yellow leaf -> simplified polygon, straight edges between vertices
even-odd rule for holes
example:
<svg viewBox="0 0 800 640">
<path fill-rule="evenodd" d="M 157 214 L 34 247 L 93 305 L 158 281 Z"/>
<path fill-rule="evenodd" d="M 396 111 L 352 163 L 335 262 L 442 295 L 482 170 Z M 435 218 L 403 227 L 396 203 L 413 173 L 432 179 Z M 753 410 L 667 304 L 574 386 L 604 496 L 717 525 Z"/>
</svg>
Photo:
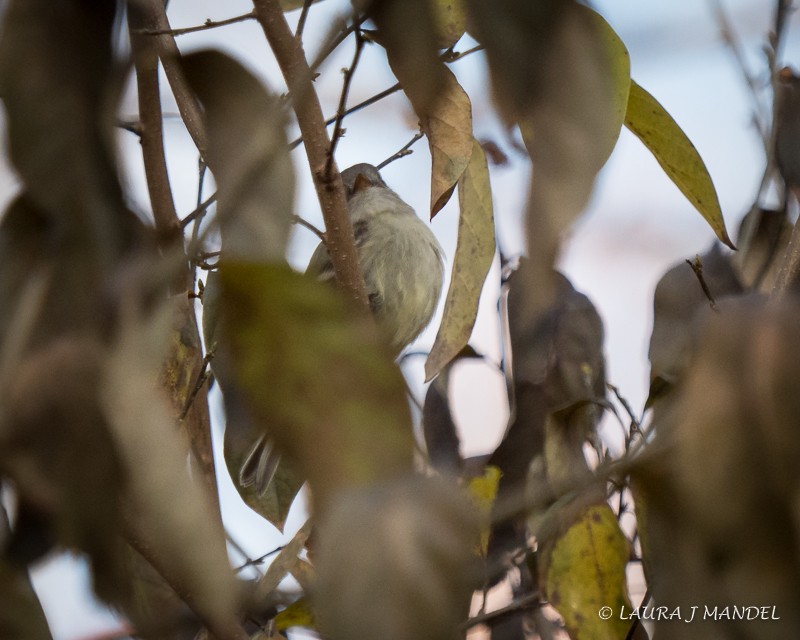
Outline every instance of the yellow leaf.
<svg viewBox="0 0 800 640">
<path fill-rule="evenodd" d="M 468 484 L 468 492 L 477 507 L 484 513 L 488 514 L 491 510 L 497 495 L 499 483 L 502 473 L 498 467 L 491 465 L 486 467 L 482 475 L 472 478 Z"/>
<path fill-rule="evenodd" d="M 653 154 L 667 175 L 707 221 L 719 239 L 729 247 L 735 248 L 727 232 L 716 191 L 705 164 L 694 146 L 672 117 L 655 98 L 632 80 L 625 119 L 625 124 L 645 145 Z"/>
<path fill-rule="evenodd" d="M 620 619 L 623 606 L 631 610 L 627 597 L 625 569 L 629 556 L 628 541 L 620 530 L 615 516 L 606 503 L 591 505 L 568 528 L 553 541 L 549 542 L 542 558 L 545 597 L 558 611 L 563 618 L 569 636 L 574 640 L 623 640 L 631 622 Z M 610 611 L 611 615 L 606 620 L 601 611 Z"/>
<path fill-rule="evenodd" d="M 451 196 L 456 184 L 467 168 L 473 155 L 472 113 L 470 99 L 453 74 L 449 69 L 444 69 L 444 86 L 429 115 L 421 120 L 422 128 L 428 138 L 432 159 L 431 190 L 431 220 L 445 205 Z"/>
<path fill-rule="evenodd" d="M 459 183 L 459 192 L 460 213 L 457 244 L 451 280 L 445 303 L 443 318 L 435 341 L 425 366 L 426 379 L 430 380 L 449 362 L 455 357 L 468 342 L 476 319 L 481 290 L 494 257 L 496 246 L 495 241 L 491 187 L 486 159 L 480 144 L 473 140 L 472 152 L 470 162 Z"/>
<path fill-rule="evenodd" d="M 307 599 L 303 597 L 294 602 L 281 612 L 274 618 L 275 626 L 278 631 L 283 631 L 291 627 L 303 627 L 312 629 L 316 629 L 316 623 L 315 616 Z"/>
<path fill-rule="evenodd" d="M 474 503 L 484 518 L 484 522 L 481 528 L 480 541 L 480 555 L 484 557 L 487 553 L 490 533 L 490 523 L 488 519 L 497 496 L 500 480 L 502 473 L 498 467 L 491 465 L 486 467 L 482 475 L 473 478 L 468 482 L 467 490 Z"/>
</svg>

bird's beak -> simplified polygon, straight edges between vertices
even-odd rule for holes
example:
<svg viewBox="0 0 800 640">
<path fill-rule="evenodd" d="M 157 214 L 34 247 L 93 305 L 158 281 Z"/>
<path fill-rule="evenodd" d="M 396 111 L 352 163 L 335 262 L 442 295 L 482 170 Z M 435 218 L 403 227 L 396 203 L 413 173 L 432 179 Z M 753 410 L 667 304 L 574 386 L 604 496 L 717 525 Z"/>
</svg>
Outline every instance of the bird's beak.
<svg viewBox="0 0 800 640">
<path fill-rule="evenodd" d="M 352 193 L 354 194 L 375 185 L 369 180 L 366 175 L 359 173 L 356 177 L 354 183 Z"/>
</svg>

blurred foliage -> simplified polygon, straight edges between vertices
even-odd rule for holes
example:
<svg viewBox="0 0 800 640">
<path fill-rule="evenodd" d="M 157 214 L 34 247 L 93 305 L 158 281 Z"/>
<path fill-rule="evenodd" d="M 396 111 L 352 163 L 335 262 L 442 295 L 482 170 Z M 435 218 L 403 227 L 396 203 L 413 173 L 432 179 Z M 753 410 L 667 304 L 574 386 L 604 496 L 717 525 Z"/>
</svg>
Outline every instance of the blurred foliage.
<svg viewBox="0 0 800 640">
<path fill-rule="evenodd" d="M 800 251 L 784 202 L 775 210 L 754 203 L 740 230 L 737 257 L 719 245 L 668 272 L 655 290 L 650 392 L 645 419 L 607 394 L 602 320 L 591 301 L 555 269 L 564 236 L 583 212 L 623 125 L 638 136 L 724 244 L 732 248 L 713 183 L 694 145 L 657 100 L 631 78 L 629 51 L 604 17 L 574 1 L 353 0 L 353 14 L 330 28 L 329 52 L 355 39 L 358 54 L 345 77 L 338 107 L 340 132 L 361 47 L 379 44 L 428 141 L 431 160 L 429 218 L 435 217 L 458 191 L 458 240 L 441 325 L 424 367 L 430 383 L 421 413 L 423 443 L 416 441 L 407 385 L 377 324 L 330 285 L 292 271 L 284 256 L 295 217 L 295 170 L 287 134 L 291 106 L 308 145 L 327 143 L 312 170 L 323 207 L 341 181 L 323 126 L 310 142 L 308 123 L 323 114 L 316 91 L 298 92 L 292 74 L 308 74 L 301 29 L 291 32 L 283 11 L 314 11 L 313 2 L 257 0 L 257 12 L 293 94 L 282 98 L 230 56 L 214 50 L 182 55 L 169 29 L 152 34 L 135 25 L 169 25 L 162 2 L 127 2 L 140 81 L 160 57 L 182 116 L 202 111 L 203 158 L 218 188 L 214 198 L 180 220 L 175 213 L 160 133 L 141 124 L 162 119 L 158 83 L 139 82 L 141 121 L 127 127 L 140 136 L 155 216 L 132 213 L 117 173 L 114 131 L 124 64 L 118 64 L 122 4 L 69 0 L 11 0 L 5 10 L 0 52 L 0 89 L 7 116 L 9 154 L 22 186 L 0 223 L 0 478 L 12 512 L 0 511 L 0 637 L 49 638 L 46 620 L 27 575 L 29 565 L 53 549 L 76 550 L 88 557 L 95 591 L 147 638 L 275 638 L 300 625 L 334 640 L 441 640 L 486 623 L 493 638 L 647 638 L 647 629 L 629 618 L 631 560 L 641 561 L 655 607 L 773 607 L 779 620 L 656 621 L 656 634 L 685 638 L 796 638 L 800 632 L 798 550 L 797 334 Z M 508 349 L 499 367 L 506 378 L 511 415 L 507 431 L 492 453 L 464 460 L 450 392 L 453 373 L 465 357 L 493 366 L 468 346 L 486 277 L 497 252 L 489 156 L 508 159 L 495 142 L 477 142 L 471 100 L 448 65 L 478 50 L 487 58 L 497 113 L 523 142 L 532 163 L 525 229 L 530 254 L 513 274 L 504 255 L 500 310 Z M 230 565 L 217 501 L 206 389 L 213 378 L 225 397 L 225 465 L 245 502 L 281 531 L 300 486 L 310 486 L 310 517 L 255 581 L 236 577 Z M 769 43 L 775 90 L 774 152 L 764 177 L 797 192 L 798 76 L 775 66 L 785 6 L 779 1 L 777 27 Z M 604 415 L 620 405 L 629 413 L 624 452 L 611 453 L 597 432 Z M 495 612 L 473 605 L 501 581 L 510 582 L 513 601 Z M 457 52 L 466 30 L 480 45 Z M 289 575 L 300 584 L 302 595 L 284 589 Z"/>
</svg>

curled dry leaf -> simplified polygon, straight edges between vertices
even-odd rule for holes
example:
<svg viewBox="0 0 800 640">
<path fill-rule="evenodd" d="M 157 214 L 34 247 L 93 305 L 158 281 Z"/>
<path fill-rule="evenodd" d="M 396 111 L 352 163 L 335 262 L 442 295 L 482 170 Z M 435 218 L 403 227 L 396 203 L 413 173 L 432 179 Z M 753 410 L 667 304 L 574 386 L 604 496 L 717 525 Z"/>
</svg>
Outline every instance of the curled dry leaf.
<svg viewBox="0 0 800 640">
<path fill-rule="evenodd" d="M 457 248 L 454 258 L 450 286 L 446 297 L 443 318 L 433 346 L 425 364 L 426 379 L 430 380 L 461 351 L 470 338 L 477 314 L 481 291 L 496 251 L 491 187 L 486 159 L 480 144 L 473 140 L 471 160 L 459 183 L 459 195 L 460 211 Z"/>
<path fill-rule="evenodd" d="M 254 76 L 232 58 L 216 51 L 201 51 L 185 57 L 183 62 L 187 77 L 204 106 L 209 138 L 208 163 L 218 184 L 218 212 L 224 257 L 270 262 L 283 262 L 291 225 L 294 194 L 294 176 L 284 126 L 284 117 L 277 96 L 271 95 Z"/>
<path fill-rule="evenodd" d="M 717 194 L 710 175 L 701 157 L 694 146 L 672 117 L 655 98 L 635 82 L 631 82 L 630 94 L 625 119 L 625 126 L 639 138 L 652 153 L 667 175 L 705 219 L 721 242 L 735 249 L 726 229 Z"/>
<path fill-rule="evenodd" d="M 320 524 L 317 589 L 314 602 L 321 630 L 333 640 L 406 640 L 439 640 L 450 637 L 468 612 L 471 593 L 479 575 L 473 554 L 479 538 L 477 517 L 460 487 L 434 478 L 413 478 L 342 493 L 330 506 L 327 517 Z"/>
</svg>

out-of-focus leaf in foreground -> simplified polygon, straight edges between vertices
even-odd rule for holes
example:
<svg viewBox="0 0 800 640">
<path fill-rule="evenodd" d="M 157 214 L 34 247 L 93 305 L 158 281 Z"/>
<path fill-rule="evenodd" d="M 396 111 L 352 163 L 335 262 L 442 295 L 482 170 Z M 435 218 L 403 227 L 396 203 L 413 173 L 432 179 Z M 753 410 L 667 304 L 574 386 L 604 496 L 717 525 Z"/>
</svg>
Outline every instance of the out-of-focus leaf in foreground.
<svg viewBox="0 0 800 640">
<path fill-rule="evenodd" d="M 130 307 L 124 309 L 119 334 L 108 358 L 101 390 L 101 402 L 124 468 L 126 477 L 123 505 L 128 537 L 131 543 L 157 570 L 212 631 L 223 637 L 234 637 L 240 604 L 239 596 L 228 560 L 221 528 L 206 495 L 190 480 L 183 463 L 185 451 L 175 430 L 168 400 L 157 387 L 159 370 L 166 351 L 165 337 L 169 335 L 175 308 L 167 305 L 148 317 Z"/>
<path fill-rule="evenodd" d="M 450 361 L 455 357 L 468 342 L 476 319 L 481 291 L 496 251 L 491 187 L 486 159 L 480 144 L 473 140 L 471 161 L 460 179 L 458 188 L 460 209 L 458 240 L 453 266 L 450 286 L 446 298 L 442 321 L 433 346 L 425 364 L 426 379 L 431 379 Z"/>
<path fill-rule="evenodd" d="M 705 219 L 721 242 L 734 249 L 734 246 L 726 229 L 715 187 L 705 164 L 694 146 L 672 117 L 655 98 L 635 82 L 632 81 L 625 120 L 626 127 L 638 137 L 653 154 L 667 175 Z"/>
<path fill-rule="evenodd" d="M 402 377 L 369 317 L 360 317 L 332 288 L 282 266 L 222 262 L 220 268 L 222 305 L 218 329 L 218 349 L 246 405 L 303 477 L 310 481 L 317 506 L 323 508 L 331 494 L 347 486 L 370 484 L 410 472 L 413 447 L 409 410 L 406 402 Z"/>
<path fill-rule="evenodd" d="M 548 541 L 540 555 L 544 597 L 561 613 L 569 636 L 575 640 L 619 640 L 625 637 L 631 622 L 619 618 L 623 606 L 631 610 L 627 595 L 625 569 L 630 555 L 628 541 L 620 530 L 616 517 L 607 504 L 598 504 L 585 509 L 558 535 Z M 612 614 L 608 620 L 597 614 L 605 607 L 610 607 Z"/>
<path fill-rule="evenodd" d="M 596 13 L 569 2 L 550 37 L 550 46 L 537 75 L 539 91 L 527 110 L 519 114 L 519 121 L 524 140 L 533 162 L 533 184 L 528 207 L 527 224 L 528 252 L 531 262 L 529 288 L 529 314 L 538 313 L 553 303 L 556 285 L 551 276 L 563 235 L 586 206 L 596 175 L 607 160 L 617 140 L 624 115 L 624 106 L 630 84 L 627 51 L 605 22 Z"/>
<path fill-rule="evenodd" d="M 774 302 L 751 296 L 720 303 L 720 314 L 709 311 L 692 328 L 694 348 L 682 381 L 672 395 L 654 406 L 653 423 L 656 435 L 633 475 L 646 501 L 646 558 L 655 578 L 652 583 L 654 600 L 685 608 L 700 602 L 710 609 L 738 606 L 767 606 L 770 619 L 746 621 L 748 639 L 790 639 L 800 633 L 800 614 L 794 604 L 800 596 L 800 580 L 796 568 L 800 550 L 800 528 L 798 524 L 798 500 L 800 484 L 797 461 L 800 451 L 797 436 L 797 416 L 800 412 L 800 396 L 795 392 L 800 354 L 797 338 L 799 310 L 796 301 Z M 694 640 L 719 637 L 719 620 L 707 618 L 690 625 L 670 620 L 656 622 L 656 635 L 677 635 Z"/>
<path fill-rule="evenodd" d="M 447 48 L 453 46 L 461 37 L 465 31 L 467 18 L 463 0 L 433 0 L 431 4 L 434 22 L 438 36 L 437 42 L 438 48 Z"/>
<path fill-rule="evenodd" d="M 205 109 L 206 126 L 209 133 L 208 162 L 218 184 L 218 212 L 221 234 L 223 259 L 241 259 L 276 263 L 283 261 L 291 223 L 294 195 L 294 178 L 284 126 L 284 116 L 277 99 L 256 78 L 230 57 L 215 51 L 203 51 L 184 58 L 187 74 Z M 303 480 L 284 460 L 273 456 L 277 469 L 268 486 L 243 485 L 240 481 L 243 466 L 254 445 L 265 432 L 242 402 L 224 362 L 217 362 L 212 365 L 225 395 L 226 409 L 225 460 L 235 485 L 246 503 L 281 530 L 289 510 Z M 211 273 L 203 297 L 205 339 L 210 349 L 215 343 L 214 329 L 221 303 L 217 274 Z"/>
<path fill-rule="evenodd" d="M 463 492 L 457 485 L 431 478 L 414 478 L 342 493 L 329 509 L 329 517 L 320 525 L 318 575 L 315 603 L 320 627 L 325 635 L 335 640 L 358 638 L 362 640 L 438 640 L 451 637 L 458 626 L 467 616 L 471 594 L 478 577 L 474 553 L 479 538 L 476 514 Z"/>
<path fill-rule="evenodd" d="M 209 140 L 208 163 L 218 184 L 218 211 L 222 240 L 222 251 L 227 258 L 273 262 L 282 262 L 291 225 L 294 194 L 294 178 L 284 126 L 284 118 L 277 96 L 271 95 L 255 77 L 231 57 L 216 51 L 201 51 L 184 57 L 185 71 L 204 108 Z"/>
<path fill-rule="evenodd" d="M 51 636 L 44 612 L 32 585 L 26 570 L 14 566 L 4 558 L 0 558 L 0 601 L 4 604 L 0 609 L 0 637 L 22 640 L 50 640 Z M 10 533 L 7 516 L 4 508 L 0 504 L 0 544 L 4 543 Z"/>
</svg>

